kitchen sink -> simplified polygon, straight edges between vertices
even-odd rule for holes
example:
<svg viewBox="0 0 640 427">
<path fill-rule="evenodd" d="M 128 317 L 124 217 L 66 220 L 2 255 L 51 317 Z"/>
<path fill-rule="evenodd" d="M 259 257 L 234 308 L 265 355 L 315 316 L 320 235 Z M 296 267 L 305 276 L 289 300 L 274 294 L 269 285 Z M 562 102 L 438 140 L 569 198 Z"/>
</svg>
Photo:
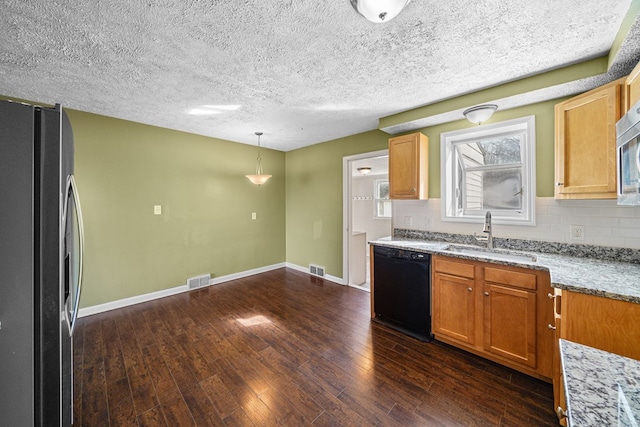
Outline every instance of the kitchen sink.
<svg viewBox="0 0 640 427">
<path fill-rule="evenodd" d="M 519 252 L 497 249 L 490 249 L 479 247 L 468 246 L 450 245 L 444 250 L 470 256 L 495 259 L 507 261 L 521 262 L 525 262 L 529 263 L 537 261 L 537 256 L 535 255 Z"/>
</svg>

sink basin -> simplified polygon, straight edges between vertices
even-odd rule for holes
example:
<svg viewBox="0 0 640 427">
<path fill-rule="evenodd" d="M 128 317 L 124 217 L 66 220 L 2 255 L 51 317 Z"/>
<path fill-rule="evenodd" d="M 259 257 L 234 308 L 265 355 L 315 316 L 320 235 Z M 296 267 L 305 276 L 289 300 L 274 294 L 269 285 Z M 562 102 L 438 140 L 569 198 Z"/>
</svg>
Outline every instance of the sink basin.
<svg viewBox="0 0 640 427">
<path fill-rule="evenodd" d="M 496 249 L 490 249 L 478 247 L 450 245 L 445 249 L 448 251 L 470 256 L 495 259 L 508 261 L 521 262 L 525 262 L 529 263 L 537 261 L 537 257 L 534 255 L 518 252 Z"/>
</svg>

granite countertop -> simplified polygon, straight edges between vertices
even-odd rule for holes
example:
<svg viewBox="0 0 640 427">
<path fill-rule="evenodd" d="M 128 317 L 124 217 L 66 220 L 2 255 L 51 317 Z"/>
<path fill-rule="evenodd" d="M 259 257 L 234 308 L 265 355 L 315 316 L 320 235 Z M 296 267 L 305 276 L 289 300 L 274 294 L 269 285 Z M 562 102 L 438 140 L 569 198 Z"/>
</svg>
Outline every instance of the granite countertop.
<svg viewBox="0 0 640 427">
<path fill-rule="evenodd" d="M 560 351 L 564 377 L 565 393 L 567 401 L 567 411 L 569 426 L 637 426 L 640 421 L 640 361 L 624 357 L 583 345 L 560 339 Z"/>
<path fill-rule="evenodd" d="M 400 233 L 395 232 L 394 237 L 388 237 L 368 242 L 373 245 L 390 247 L 473 260 L 479 260 L 492 263 L 550 271 L 551 286 L 556 288 L 631 302 L 640 303 L 640 250 L 621 249 L 582 245 L 571 245 L 555 243 L 494 238 L 497 248 L 495 253 L 507 252 L 533 255 L 538 259 L 534 261 L 496 259 L 477 254 L 453 252 L 447 249 L 451 245 L 468 245 L 472 249 L 475 239 L 471 236 L 424 232 Z"/>
</svg>

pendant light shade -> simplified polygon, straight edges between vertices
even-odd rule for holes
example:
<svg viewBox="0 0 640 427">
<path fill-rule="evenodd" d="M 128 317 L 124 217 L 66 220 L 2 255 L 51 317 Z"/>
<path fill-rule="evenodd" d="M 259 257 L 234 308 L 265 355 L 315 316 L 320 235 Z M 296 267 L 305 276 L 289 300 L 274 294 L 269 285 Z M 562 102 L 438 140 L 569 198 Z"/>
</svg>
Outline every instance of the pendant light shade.
<svg viewBox="0 0 640 427">
<path fill-rule="evenodd" d="M 494 104 L 485 104 L 481 105 L 475 106 L 464 111 L 463 114 L 469 121 L 476 124 L 480 124 L 488 120 L 496 110 L 497 110 L 498 106 Z"/>
<path fill-rule="evenodd" d="M 378 23 L 386 22 L 392 19 L 400 13 L 409 2 L 411 0 L 350 0 L 353 7 L 358 13 L 371 22 Z"/>
<path fill-rule="evenodd" d="M 261 164 L 260 147 L 260 136 L 264 133 L 260 132 L 254 132 L 258 137 L 258 153 L 257 160 L 256 173 L 252 175 L 245 175 L 253 184 L 257 185 L 261 185 L 268 181 L 268 179 L 272 177 L 272 175 L 268 175 L 263 173 L 263 169 Z"/>
<path fill-rule="evenodd" d="M 357 168 L 357 170 L 361 175 L 365 176 L 371 173 L 372 169 L 371 167 L 361 167 Z"/>
</svg>

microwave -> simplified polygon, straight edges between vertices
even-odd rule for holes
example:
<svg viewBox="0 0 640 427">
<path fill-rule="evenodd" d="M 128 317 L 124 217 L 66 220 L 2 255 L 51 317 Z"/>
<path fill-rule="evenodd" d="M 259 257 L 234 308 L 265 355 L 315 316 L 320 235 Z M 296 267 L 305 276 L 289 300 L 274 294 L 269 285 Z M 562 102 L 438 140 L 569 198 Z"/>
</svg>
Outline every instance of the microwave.
<svg viewBox="0 0 640 427">
<path fill-rule="evenodd" d="M 616 145 L 617 183 L 617 199 L 618 205 L 640 206 L 640 100 L 616 123 Z"/>
</svg>

